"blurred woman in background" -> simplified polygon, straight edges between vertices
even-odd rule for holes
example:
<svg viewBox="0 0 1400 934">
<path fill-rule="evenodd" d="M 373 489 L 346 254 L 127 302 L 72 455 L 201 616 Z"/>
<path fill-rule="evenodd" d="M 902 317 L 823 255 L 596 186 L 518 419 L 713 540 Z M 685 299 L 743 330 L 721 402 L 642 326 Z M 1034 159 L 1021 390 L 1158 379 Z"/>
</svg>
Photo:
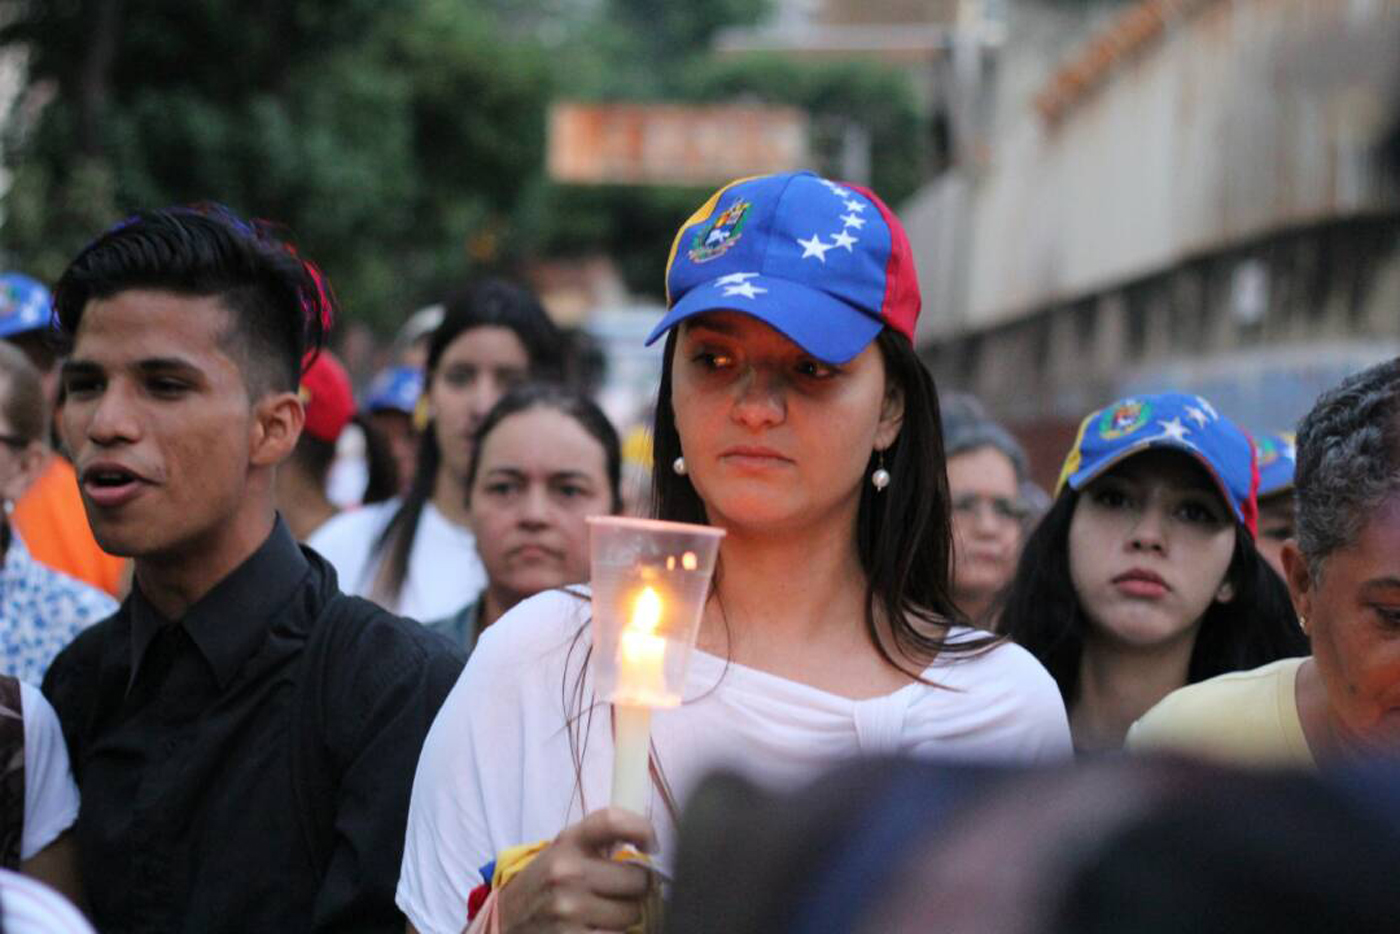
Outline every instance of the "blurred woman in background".
<svg viewBox="0 0 1400 934">
<path fill-rule="evenodd" d="M 1076 748 L 1084 753 L 1120 748 L 1130 725 L 1162 697 L 1183 685 L 1307 652 L 1307 641 L 1297 627 L 1282 584 L 1255 549 L 1256 497 L 1253 446 L 1246 435 L 1201 397 L 1164 393 L 1123 399 L 1087 416 L 1062 471 L 1058 499 L 1027 542 L 1000 616 L 1000 629 L 1031 651 L 1055 676 L 1069 712 Z"/>
<path fill-rule="evenodd" d="M 953 596 L 960 610 L 973 622 L 991 623 L 987 618 L 996 598 L 1014 574 L 1023 538 L 1025 512 L 1020 493 L 1027 479 L 1027 460 L 1021 445 L 1001 426 L 989 418 L 976 398 L 959 394 L 945 405 L 943 420 L 949 488 L 953 512 L 954 552 Z"/>
<path fill-rule="evenodd" d="M 323 525 L 307 542 L 335 566 L 343 591 L 370 598 L 394 612 L 420 620 L 442 619 L 476 598 L 486 582 L 471 529 L 465 494 L 475 432 L 492 406 L 511 385 L 532 378 L 557 378 L 562 369 L 563 344 L 558 330 L 531 293 L 501 280 L 483 280 L 448 302 L 445 316 L 429 341 L 424 400 L 427 423 L 421 435 L 415 476 L 406 496 L 343 514 Z"/>
<path fill-rule="evenodd" d="M 479 553 L 488 578 L 480 596 L 451 617 L 428 624 L 470 653 L 480 632 L 525 597 L 568 584 L 584 582 L 589 578 L 589 535 L 585 517 L 620 512 L 621 447 L 615 430 L 600 409 L 582 394 L 550 384 L 532 383 L 511 388 L 494 406 L 478 430 L 467 477 L 468 500 Z"/>
<path fill-rule="evenodd" d="M 1312 657 L 1286 659 L 1246 672 L 1221 676 L 1173 693 L 1135 724 L 1128 740 L 1132 748 L 1174 748 L 1241 761 L 1303 765 L 1359 755 L 1393 756 L 1400 751 L 1400 358 L 1367 369 L 1322 396 L 1298 427 L 1295 487 L 1297 510 L 1296 540 L 1283 544 L 1282 563 L 1299 624 L 1311 637 Z"/>
</svg>

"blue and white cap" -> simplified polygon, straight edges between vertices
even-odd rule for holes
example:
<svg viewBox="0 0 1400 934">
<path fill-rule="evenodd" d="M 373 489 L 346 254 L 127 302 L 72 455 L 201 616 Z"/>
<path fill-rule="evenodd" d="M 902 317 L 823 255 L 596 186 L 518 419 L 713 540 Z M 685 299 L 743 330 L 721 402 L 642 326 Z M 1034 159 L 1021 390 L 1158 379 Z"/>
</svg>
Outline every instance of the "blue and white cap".
<svg viewBox="0 0 1400 934">
<path fill-rule="evenodd" d="M 7 338 L 19 334 L 51 327 L 51 296 L 49 290 L 35 279 L 20 273 L 11 272 L 0 274 L 0 338 Z"/>
<path fill-rule="evenodd" d="M 1257 526 L 1257 502 L 1259 475 L 1254 445 L 1250 437 L 1200 396 L 1171 393 L 1127 397 L 1091 413 L 1083 421 L 1064 465 L 1057 486 L 1057 493 L 1067 485 L 1076 492 L 1128 457 L 1149 449 L 1168 448 L 1188 454 L 1204 467 L 1239 522 L 1255 534 Z"/>
</svg>

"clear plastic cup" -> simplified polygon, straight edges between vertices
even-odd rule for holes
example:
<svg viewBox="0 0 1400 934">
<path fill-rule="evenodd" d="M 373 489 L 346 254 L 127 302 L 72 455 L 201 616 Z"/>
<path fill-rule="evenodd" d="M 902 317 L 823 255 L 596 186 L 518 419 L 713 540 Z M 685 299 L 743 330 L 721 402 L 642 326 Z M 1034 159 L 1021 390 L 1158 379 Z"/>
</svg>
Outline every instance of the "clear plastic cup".
<svg viewBox="0 0 1400 934">
<path fill-rule="evenodd" d="M 594 678 L 599 695 L 615 705 L 651 708 L 675 707 L 681 702 L 690 651 L 693 647 L 709 590 L 723 528 L 613 516 L 590 517 L 592 616 Z"/>
</svg>

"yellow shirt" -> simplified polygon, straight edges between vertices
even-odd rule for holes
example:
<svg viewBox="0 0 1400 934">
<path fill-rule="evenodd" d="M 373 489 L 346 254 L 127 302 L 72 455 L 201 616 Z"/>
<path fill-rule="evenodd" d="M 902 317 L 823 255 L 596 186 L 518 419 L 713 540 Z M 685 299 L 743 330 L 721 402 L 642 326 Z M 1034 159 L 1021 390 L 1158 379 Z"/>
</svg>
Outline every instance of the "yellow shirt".
<svg viewBox="0 0 1400 934">
<path fill-rule="evenodd" d="M 1305 658 L 1284 659 L 1249 671 L 1227 673 L 1174 691 L 1145 714 L 1129 730 L 1125 744 L 1130 751 L 1167 750 L 1198 755 L 1233 764 L 1267 766 L 1315 766 L 1315 760 L 1307 742 L 1298 712 L 1295 690 L 1296 676 Z"/>
</svg>

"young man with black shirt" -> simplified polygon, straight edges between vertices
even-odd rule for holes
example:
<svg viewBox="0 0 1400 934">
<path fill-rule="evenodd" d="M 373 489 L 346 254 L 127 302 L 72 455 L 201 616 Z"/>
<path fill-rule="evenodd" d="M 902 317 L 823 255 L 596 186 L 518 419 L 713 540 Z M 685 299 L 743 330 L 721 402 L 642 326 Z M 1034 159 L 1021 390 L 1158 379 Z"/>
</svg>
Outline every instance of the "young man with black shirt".
<svg viewBox="0 0 1400 934">
<path fill-rule="evenodd" d="M 106 550 L 136 559 L 133 592 L 115 615 L 86 631 L 53 662 L 43 687 L 60 716 L 82 797 L 77 829 L 79 863 L 93 919 L 102 931 L 402 931 L 405 923 L 394 904 L 410 788 L 422 739 L 462 666 L 454 650 L 418 625 L 339 592 L 333 570 L 314 552 L 300 548 L 274 509 L 274 473 L 303 430 L 304 412 L 297 391 L 303 361 L 319 349 L 332 311 L 329 290 L 316 269 L 260 226 L 250 226 L 219 207 L 193 207 L 143 213 L 103 235 L 78 254 L 55 288 L 55 314 L 73 352 L 63 366 L 62 433 L 74 456 L 84 503 L 95 537 Z"/>
</svg>

